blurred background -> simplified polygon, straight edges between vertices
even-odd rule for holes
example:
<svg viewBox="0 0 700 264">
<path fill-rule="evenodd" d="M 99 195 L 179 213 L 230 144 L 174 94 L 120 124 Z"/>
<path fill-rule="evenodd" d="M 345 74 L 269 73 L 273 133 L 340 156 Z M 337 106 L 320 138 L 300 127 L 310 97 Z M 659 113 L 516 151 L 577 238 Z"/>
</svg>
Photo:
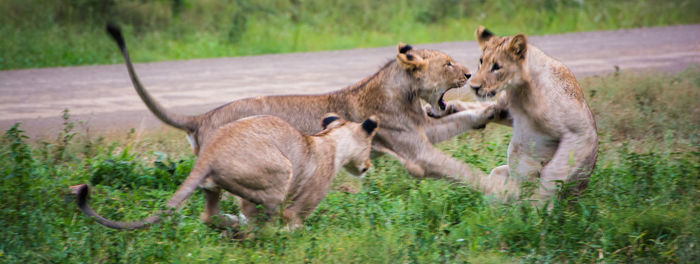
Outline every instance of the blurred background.
<svg viewBox="0 0 700 264">
<path fill-rule="evenodd" d="M 0 127 L 5 133 L 0 139 L 0 263 L 500 263 L 700 263 L 700 88 L 700 0 L 649 0 L 627 1 L 563 0 L 382 0 L 331 1 L 307 0 L 0 0 Z M 483 24 L 500 36 L 523 32 L 529 36 L 574 32 L 684 24 L 697 24 L 626 31 L 618 35 L 641 37 L 615 44 L 617 31 L 539 37 L 544 51 L 557 53 L 572 70 L 589 70 L 603 64 L 607 70 L 577 77 L 596 120 L 600 143 L 598 159 L 587 191 L 579 197 L 554 201 L 552 211 L 530 207 L 528 202 L 498 205 L 470 188 L 441 180 L 413 179 L 395 159 L 386 156 L 373 160 L 374 167 L 363 180 L 341 172 L 334 180 L 327 197 L 296 232 L 281 231 L 280 225 L 250 226 L 251 237 L 239 241 L 230 231 L 211 228 L 198 219 L 206 199 L 198 192 L 181 210 L 148 229 L 132 232 L 107 229 L 80 213 L 67 186 L 88 182 L 92 187 L 92 207 L 108 219 L 137 220 L 159 209 L 188 174 L 196 160 L 182 132 L 158 122 L 134 92 L 117 48 L 103 30 L 106 20 L 122 25 L 133 60 L 140 62 L 387 46 L 387 48 L 348 51 L 337 59 L 328 53 L 296 54 L 135 65 L 147 89 L 177 113 L 190 113 L 212 109 L 223 102 L 255 92 L 291 93 L 315 86 L 336 90 L 375 71 L 383 58 L 390 58 L 398 41 L 414 44 L 472 40 L 475 27 Z M 489 124 L 485 129 L 471 131 L 438 145 L 442 151 L 486 173 L 506 162 L 512 128 Z M 476 63 L 479 51 L 474 41 L 421 46 L 458 46 L 464 63 Z M 221 212 L 239 213 L 235 199 L 224 199 Z M 109 66 L 9 70 L 113 63 Z"/>
<path fill-rule="evenodd" d="M 473 39 L 473 30 L 479 25 L 484 25 L 501 35 L 520 33 L 535 35 L 569 32 L 696 23 L 700 23 L 700 0 L 644 0 L 622 1 L 572 0 L 530 0 L 518 1 L 496 0 L 388 0 L 382 1 L 366 0 L 344 1 L 309 0 L 82 0 L 2 0 L 0 6 L 0 70 L 39 67 L 119 63 L 119 56 L 104 33 L 105 21 L 113 21 L 124 26 L 134 61 L 151 61 L 342 49 L 395 45 L 399 41 L 410 43 L 422 43 L 467 40 Z"/>
</svg>

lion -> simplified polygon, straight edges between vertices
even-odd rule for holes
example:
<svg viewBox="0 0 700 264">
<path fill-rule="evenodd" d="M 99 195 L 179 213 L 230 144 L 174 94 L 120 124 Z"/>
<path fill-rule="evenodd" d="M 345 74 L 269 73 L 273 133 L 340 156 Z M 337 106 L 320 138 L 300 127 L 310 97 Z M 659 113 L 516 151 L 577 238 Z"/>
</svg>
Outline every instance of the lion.
<svg viewBox="0 0 700 264">
<path fill-rule="evenodd" d="M 222 228 L 231 227 L 239 227 L 241 220 L 262 215 L 266 221 L 278 217 L 292 229 L 299 227 L 306 216 L 313 212 L 329 190 L 332 179 L 342 166 L 349 166 L 353 168 L 350 172 L 361 177 L 371 166 L 370 158 L 371 142 L 377 130 L 379 120 L 373 115 L 361 123 L 347 122 L 334 113 L 329 113 L 320 121 L 323 131 L 311 136 L 304 135 L 279 117 L 265 115 L 249 117 L 224 125 L 213 133 L 210 140 L 203 145 L 201 152 L 189 175 L 167 203 L 169 209 L 176 209 L 191 195 L 198 186 L 204 189 L 206 200 L 205 208 L 200 217 L 203 222 Z M 128 222 L 118 222 L 107 219 L 97 214 L 87 203 L 89 192 L 87 183 L 72 187 L 79 208 L 86 214 L 105 226 L 117 229 L 134 229 L 146 227 L 159 221 L 161 212 L 151 216 L 142 221 Z M 218 205 L 222 189 L 241 198 L 243 217 L 220 214 Z"/>
<path fill-rule="evenodd" d="M 557 181 L 574 187 L 568 189 L 574 194 L 584 190 L 596 162 L 598 143 L 596 124 L 592 113 L 584 98 L 583 92 L 571 71 L 562 63 L 548 56 L 539 49 L 527 43 L 526 35 L 520 34 L 514 36 L 498 37 L 483 27 L 476 29 L 476 35 L 482 54 L 479 63 L 479 68 L 469 81 L 469 85 L 480 99 L 499 97 L 493 104 L 497 108 L 504 108 L 505 117 L 493 119 L 513 127 L 513 134 L 508 149 L 508 164 L 493 169 L 489 177 L 507 180 L 504 184 L 513 198 L 521 194 L 520 183 L 539 179 L 539 184 L 532 198 L 544 203 L 557 192 Z"/>
<path fill-rule="evenodd" d="M 137 92 L 150 111 L 166 124 L 187 132 L 190 142 L 196 155 L 201 145 L 205 144 L 217 128 L 244 117 L 261 114 L 278 116 L 304 134 L 314 134 L 322 129 L 316 120 L 328 112 L 335 112 L 348 121 L 359 122 L 374 113 L 383 122 L 373 141 L 373 156 L 388 154 L 398 159 L 413 177 L 442 178 L 470 185 L 479 190 L 488 190 L 483 185 L 489 182 L 482 172 L 439 151 L 432 144 L 446 140 L 471 129 L 483 127 L 494 114 L 494 107 L 481 107 L 445 116 L 444 112 L 448 110 L 443 96 L 448 90 L 464 86 L 471 75 L 468 69 L 443 52 L 425 49 L 413 49 L 410 45 L 398 43 L 396 57 L 385 64 L 375 74 L 343 89 L 323 94 L 303 95 L 265 96 L 237 100 L 223 105 L 201 115 L 191 116 L 170 112 L 153 99 L 141 84 L 132 65 L 121 32 L 116 26 L 108 25 L 107 30 L 119 46 L 132 82 Z M 422 106 L 421 99 L 433 106 L 427 115 Z"/>
</svg>

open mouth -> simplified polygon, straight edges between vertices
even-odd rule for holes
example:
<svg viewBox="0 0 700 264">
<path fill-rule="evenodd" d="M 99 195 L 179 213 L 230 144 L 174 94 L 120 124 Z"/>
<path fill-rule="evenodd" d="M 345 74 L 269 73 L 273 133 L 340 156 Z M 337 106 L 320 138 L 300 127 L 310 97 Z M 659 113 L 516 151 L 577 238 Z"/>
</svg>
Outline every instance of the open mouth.
<svg viewBox="0 0 700 264">
<path fill-rule="evenodd" d="M 442 112 L 443 111 L 446 109 L 446 103 L 444 99 L 445 92 L 444 94 L 443 92 L 438 101 L 438 106 Z"/>
</svg>

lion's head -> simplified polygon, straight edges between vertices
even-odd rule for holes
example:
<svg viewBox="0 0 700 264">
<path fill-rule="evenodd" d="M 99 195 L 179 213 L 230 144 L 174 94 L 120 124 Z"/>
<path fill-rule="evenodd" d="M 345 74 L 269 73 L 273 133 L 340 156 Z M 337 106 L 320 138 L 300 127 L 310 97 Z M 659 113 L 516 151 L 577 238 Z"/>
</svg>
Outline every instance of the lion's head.
<svg viewBox="0 0 700 264">
<path fill-rule="evenodd" d="M 466 67 L 458 63 L 448 55 L 439 51 L 423 49 L 414 49 L 409 45 L 399 43 L 397 47 L 398 51 L 397 57 L 397 61 L 401 67 L 415 77 L 418 82 L 418 96 L 422 99 L 428 102 L 431 106 L 429 115 L 438 117 L 444 115 L 446 108 L 446 103 L 443 97 L 448 90 L 464 86 L 471 75 Z"/>
<path fill-rule="evenodd" d="M 372 140 L 379 126 L 379 119 L 373 115 L 368 118 L 361 123 L 350 122 L 345 120 L 335 113 L 327 113 L 322 119 L 322 125 L 323 130 L 319 134 L 327 133 L 335 138 L 337 153 L 335 153 L 336 165 L 342 165 L 351 175 L 362 177 L 372 165 L 370 158 Z"/>
<path fill-rule="evenodd" d="M 496 36 L 482 26 L 476 30 L 476 37 L 483 54 L 479 60 L 479 68 L 470 80 L 469 85 L 474 91 L 478 98 L 493 97 L 499 92 L 521 85 L 524 81 L 523 76 L 525 56 L 527 49 L 527 39 L 523 34 L 501 37 Z"/>
</svg>

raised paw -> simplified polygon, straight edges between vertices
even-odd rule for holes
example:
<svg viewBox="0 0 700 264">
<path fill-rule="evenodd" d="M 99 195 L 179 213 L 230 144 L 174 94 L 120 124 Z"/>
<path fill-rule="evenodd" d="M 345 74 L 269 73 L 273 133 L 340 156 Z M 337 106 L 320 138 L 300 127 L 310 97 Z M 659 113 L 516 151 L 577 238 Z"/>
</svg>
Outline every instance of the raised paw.
<svg viewBox="0 0 700 264">
<path fill-rule="evenodd" d="M 496 108 L 493 103 L 485 102 L 465 102 L 461 105 L 466 109 L 462 112 L 469 115 L 471 119 L 473 125 L 472 126 L 473 129 L 481 129 L 485 128 L 486 124 L 492 121 L 497 114 Z"/>
<path fill-rule="evenodd" d="M 441 117 L 433 112 L 433 109 L 431 105 L 429 104 L 428 104 L 424 106 L 424 110 L 427 115 L 432 118 L 437 118 Z"/>
<path fill-rule="evenodd" d="M 466 110 L 465 108 L 460 105 L 464 102 L 458 101 L 448 101 L 444 110 L 439 110 L 435 109 L 429 104 L 428 104 L 424 106 L 424 110 L 429 117 L 435 118 L 439 118 L 456 113 L 461 111 Z"/>
</svg>

